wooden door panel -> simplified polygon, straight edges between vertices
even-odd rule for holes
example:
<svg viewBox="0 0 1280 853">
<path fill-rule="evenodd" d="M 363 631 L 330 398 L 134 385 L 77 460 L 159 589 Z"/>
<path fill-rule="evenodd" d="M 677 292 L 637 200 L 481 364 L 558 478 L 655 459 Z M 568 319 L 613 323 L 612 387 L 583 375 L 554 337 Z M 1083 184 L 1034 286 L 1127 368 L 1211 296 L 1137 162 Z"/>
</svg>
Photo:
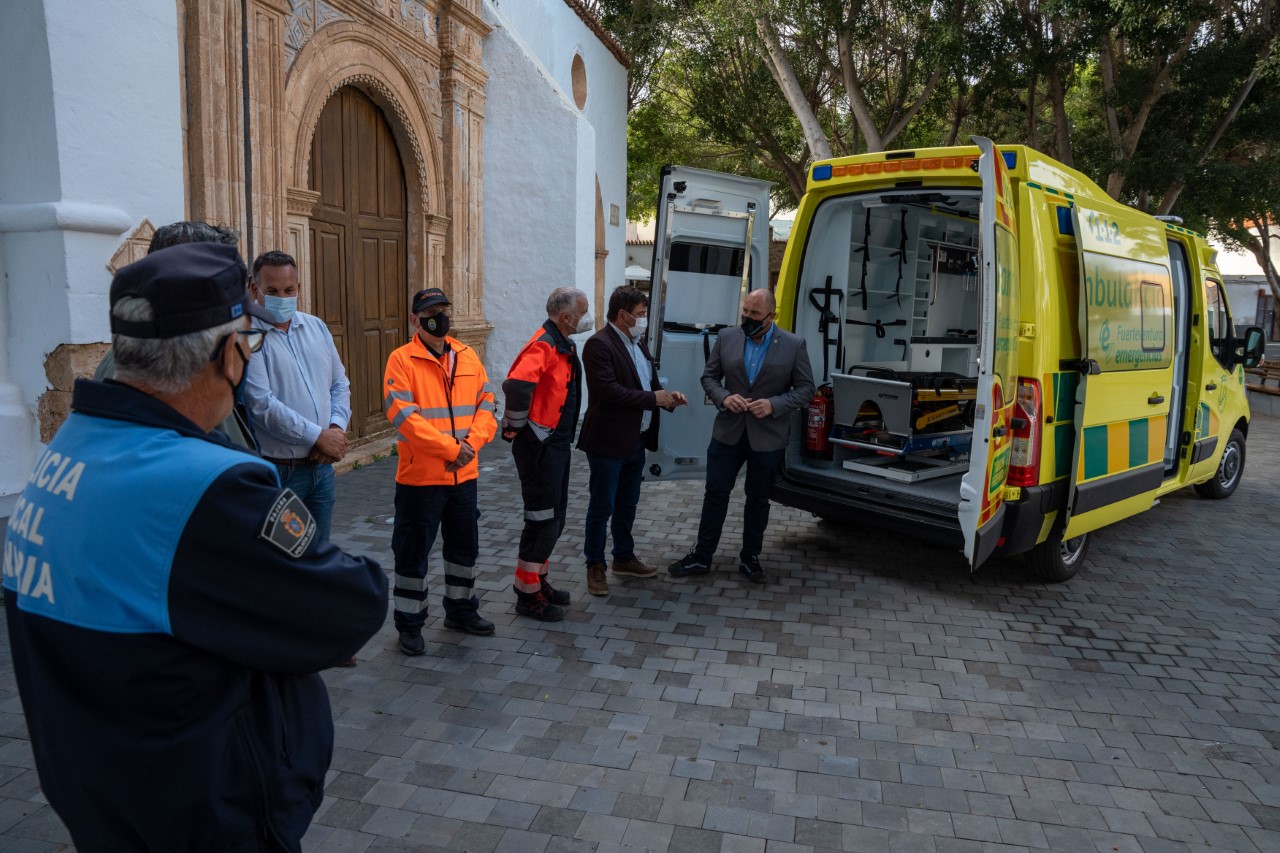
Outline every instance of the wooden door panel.
<svg viewBox="0 0 1280 853">
<path fill-rule="evenodd" d="M 320 192 L 319 205 L 340 210 L 345 209 L 344 151 L 343 138 L 343 113 L 341 100 L 335 96 L 324 108 L 316 128 L 312 149 L 312 189 Z"/>
<path fill-rule="evenodd" d="M 404 264 L 406 252 L 404 244 L 398 235 L 383 235 L 379 242 L 379 257 L 380 279 L 383 284 L 381 291 L 381 320 L 394 324 L 399 321 L 406 297 L 402 284 L 405 280 Z"/>
<path fill-rule="evenodd" d="M 403 221 L 406 217 L 405 205 L 406 197 L 405 190 L 406 184 L 402 166 L 394 138 L 388 133 L 382 137 L 379 155 L 380 177 L 380 212 L 384 218 Z"/>
<path fill-rule="evenodd" d="M 378 200 L 379 192 L 379 174 L 380 132 L 385 123 L 378 108 L 366 99 L 362 99 L 355 106 L 352 129 L 353 152 L 357 171 L 362 178 L 355 187 L 353 213 L 375 217 L 380 215 Z"/>
<path fill-rule="evenodd" d="M 374 329 L 362 333 L 361 340 L 364 350 L 364 357 L 366 373 L 363 384 L 366 391 L 370 389 L 378 393 L 366 393 L 361 395 L 361 412 L 365 420 L 364 434 L 390 428 L 382 408 L 381 385 L 387 356 L 382 351 L 380 330 Z"/>
<path fill-rule="evenodd" d="M 313 141 L 311 187 L 322 194 L 312 216 L 312 258 L 317 312 L 330 326 L 352 383 L 352 433 L 361 438 L 390 430 L 382 411 L 382 373 L 391 351 L 407 339 L 406 189 L 402 161 L 388 122 L 378 106 L 356 89 L 349 87 L 337 91 L 324 109 Z"/>
<path fill-rule="evenodd" d="M 376 327 L 381 319 L 380 305 L 379 242 L 376 235 L 371 235 L 362 231 L 358 247 L 357 279 L 355 283 L 361 294 L 360 303 L 362 328 L 367 329 Z"/>
</svg>

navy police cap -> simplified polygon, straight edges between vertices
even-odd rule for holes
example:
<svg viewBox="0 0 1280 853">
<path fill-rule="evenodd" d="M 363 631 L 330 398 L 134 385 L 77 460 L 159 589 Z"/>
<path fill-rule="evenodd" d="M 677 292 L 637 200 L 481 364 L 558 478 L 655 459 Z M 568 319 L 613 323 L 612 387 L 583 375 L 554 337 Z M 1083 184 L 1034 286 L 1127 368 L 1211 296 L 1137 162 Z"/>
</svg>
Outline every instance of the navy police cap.
<svg viewBox="0 0 1280 853">
<path fill-rule="evenodd" d="M 153 319 L 148 321 L 130 321 L 111 316 L 111 330 L 113 334 L 146 339 L 165 339 L 201 331 L 228 323 L 247 314 L 275 323 L 275 317 L 252 301 L 246 287 L 247 269 L 235 246 L 203 242 L 177 245 L 151 253 L 142 259 L 121 269 L 115 274 L 110 289 L 110 303 L 113 307 L 121 298 L 134 297 L 146 299 L 153 309 Z"/>
</svg>

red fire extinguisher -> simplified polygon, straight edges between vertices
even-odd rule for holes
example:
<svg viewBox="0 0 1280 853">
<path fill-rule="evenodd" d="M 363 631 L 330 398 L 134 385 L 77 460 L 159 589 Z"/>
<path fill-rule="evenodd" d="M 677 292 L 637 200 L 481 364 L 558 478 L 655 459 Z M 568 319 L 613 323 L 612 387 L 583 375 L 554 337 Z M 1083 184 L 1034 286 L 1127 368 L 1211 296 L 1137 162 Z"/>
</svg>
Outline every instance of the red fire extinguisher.
<svg viewBox="0 0 1280 853">
<path fill-rule="evenodd" d="M 806 450 L 811 456 L 829 459 L 833 458 L 833 449 L 829 439 L 833 416 L 834 403 L 831 386 L 825 385 L 818 389 L 808 405 L 807 412 Z"/>
</svg>

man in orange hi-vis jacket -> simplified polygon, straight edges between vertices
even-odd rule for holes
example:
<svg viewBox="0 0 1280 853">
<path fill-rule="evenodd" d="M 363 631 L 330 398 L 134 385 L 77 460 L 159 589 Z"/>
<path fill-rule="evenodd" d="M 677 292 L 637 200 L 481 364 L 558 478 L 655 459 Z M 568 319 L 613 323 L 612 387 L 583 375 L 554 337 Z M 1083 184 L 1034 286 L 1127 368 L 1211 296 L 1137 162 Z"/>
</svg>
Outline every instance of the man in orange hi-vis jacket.
<svg viewBox="0 0 1280 853">
<path fill-rule="evenodd" d="M 443 536 L 445 627 L 478 635 L 493 635 L 495 626 L 478 615 L 478 600 L 474 592 L 474 568 L 478 552 L 477 455 L 497 432 L 494 399 L 482 361 L 471 348 L 449 335 L 450 302 L 442 290 L 429 287 L 413 296 L 410 324 L 417 332 L 409 343 L 395 350 L 388 359 L 384 384 L 386 413 L 399 436 L 392 548 L 395 560 L 394 615 L 401 650 L 407 655 L 422 655 L 426 650 L 421 631 L 427 617 L 426 586 L 428 558 L 438 530 Z"/>
<path fill-rule="evenodd" d="M 555 589 L 547 580 L 547 563 L 565 523 L 572 446 L 581 400 L 581 372 L 575 343 L 567 336 L 589 330 L 593 327 L 587 295 L 574 288 L 556 288 L 547 299 L 547 319 L 519 352 L 503 385 L 506 404 L 503 420 L 503 439 L 512 442 L 512 451 L 520 480 L 524 509 L 524 519 L 515 574 L 516 613 L 542 621 L 560 621 L 571 598 L 567 591 Z"/>
</svg>

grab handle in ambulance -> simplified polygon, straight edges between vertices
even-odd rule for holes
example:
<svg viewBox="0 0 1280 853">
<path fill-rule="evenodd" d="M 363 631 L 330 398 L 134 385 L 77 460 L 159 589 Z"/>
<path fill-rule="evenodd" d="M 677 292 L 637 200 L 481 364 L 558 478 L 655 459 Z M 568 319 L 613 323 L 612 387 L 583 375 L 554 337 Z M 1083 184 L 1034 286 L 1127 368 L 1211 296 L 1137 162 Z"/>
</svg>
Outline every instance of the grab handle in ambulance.
<svg viewBox="0 0 1280 853">
<path fill-rule="evenodd" d="M 1165 396 L 1158 394 L 1152 394 L 1148 399 L 1149 405 L 1159 405 L 1165 403 Z"/>
</svg>

